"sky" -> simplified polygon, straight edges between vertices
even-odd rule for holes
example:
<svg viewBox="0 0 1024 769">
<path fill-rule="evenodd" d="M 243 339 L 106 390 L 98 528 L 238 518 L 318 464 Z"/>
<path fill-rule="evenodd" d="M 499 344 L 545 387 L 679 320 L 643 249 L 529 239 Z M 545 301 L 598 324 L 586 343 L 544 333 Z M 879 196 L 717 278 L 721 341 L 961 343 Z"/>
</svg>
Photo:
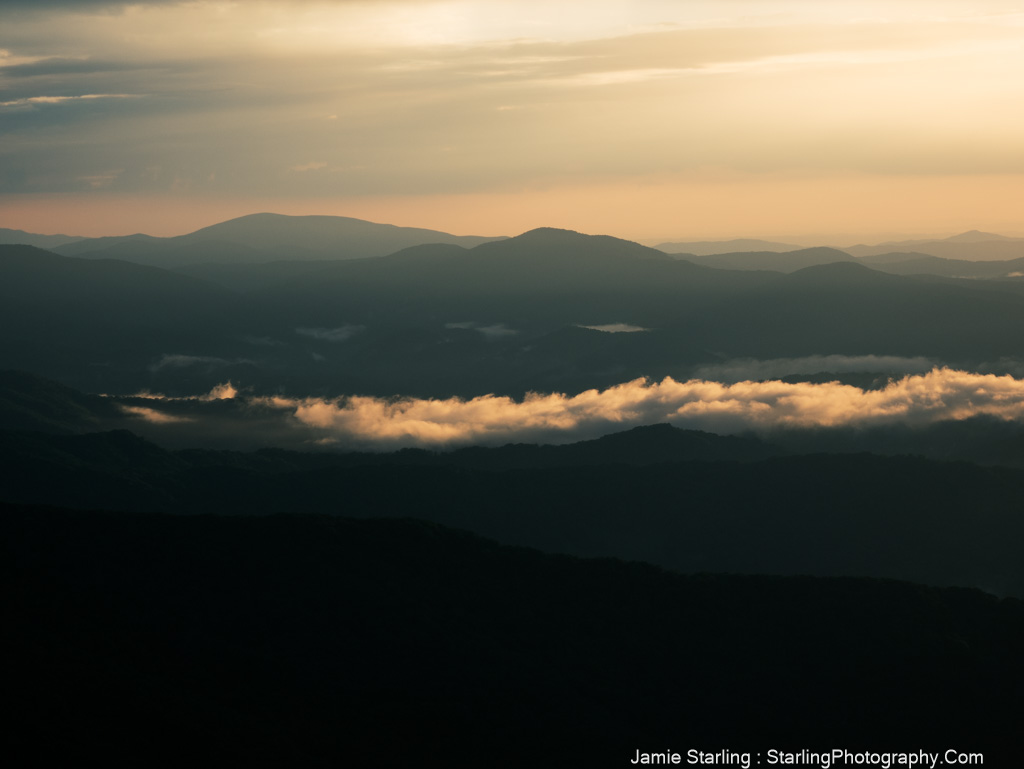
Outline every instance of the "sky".
<svg viewBox="0 0 1024 769">
<path fill-rule="evenodd" d="M 839 245 L 980 229 L 1024 236 L 1024 0 L 674 0 L 273 0 L 112 3 L 101 0 L 6 0 L 0 8 L 0 227 L 76 235 L 179 234 L 248 213 L 334 214 L 463 234 L 512 235 L 540 225 L 656 241 L 765 237 Z"/>
</svg>

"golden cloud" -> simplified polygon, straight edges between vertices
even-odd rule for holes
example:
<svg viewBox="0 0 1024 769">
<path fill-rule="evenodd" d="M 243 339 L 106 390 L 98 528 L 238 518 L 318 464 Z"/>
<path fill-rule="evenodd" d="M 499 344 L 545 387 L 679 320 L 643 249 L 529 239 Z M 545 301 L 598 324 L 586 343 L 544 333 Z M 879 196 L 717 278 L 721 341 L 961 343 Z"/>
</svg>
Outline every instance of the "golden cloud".
<svg viewBox="0 0 1024 769">
<path fill-rule="evenodd" d="M 335 399 L 277 397 L 254 399 L 260 404 L 288 412 L 294 420 L 316 433 L 317 440 L 377 446 L 444 446 L 530 440 L 566 443 L 642 424 L 669 423 L 681 427 L 722 433 L 779 428 L 866 427 L 897 423 L 917 426 L 984 415 L 1015 421 L 1024 417 L 1024 379 L 938 368 L 924 374 L 907 376 L 876 391 L 835 382 L 820 384 L 773 381 L 743 381 L 731 384 L 696 379 L 682 382 L 669 378 L 653 383 L 641 378 L 600 391 L 590 390 L 571 396 L 563 394 L 530 394 L 521 401 L 503 396 L 487 395 L 469 399 L 385 399 L 360 396 Z"/>
</svg>

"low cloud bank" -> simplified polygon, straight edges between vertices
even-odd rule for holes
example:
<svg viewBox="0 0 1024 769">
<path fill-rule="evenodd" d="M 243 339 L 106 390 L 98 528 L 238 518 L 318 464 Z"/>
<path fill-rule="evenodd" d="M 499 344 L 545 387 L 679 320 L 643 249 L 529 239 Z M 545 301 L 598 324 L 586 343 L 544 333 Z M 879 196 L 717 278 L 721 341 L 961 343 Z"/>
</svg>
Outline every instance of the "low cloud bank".
<svg viewBox="0 0 1024 769">
<path fill-rule="evenodd" d="M 275 398 L 261 399 L 265 404 L 287 412 L 318 435 L 320 441 L 381 446 L 435 446 L 502 443 L 512 441 L 570 442 L 644 424 L 668 422 L 680 427 L 723 433 L 784 428 L 871 426 L 898 423 L 917 426 L 984 415 L 1015 421 L 1024 418 L 1024 380 L 941 368 L 895 381 L 880 390 L 867 390 L 835 382 L 823 384 L 743 381 L 731 384 L 704 380 L 680 382 L 668 378 L 654 384 L 640 378 L 602 391 L 590 390 L 573 396 L 532 394 L 521 401 L 489 395 L 466 400 L 385 399 L 353 396 L 334 400 Z"/>
<path fill-rule="evenodd" d="M 222 434 L 251 432 L 258 425 L 260 434 L 288 444 L 386 450 L 414 446 L 438 448 L 471 444 L 496 445 L 511 442 L 569 443 L 642 425 L 661 423 L 725 434 L 748 431 L 765 432 L 786 428 L 877 427 L 900 424 L 912 427 L 982 416 L 1024 422 L 1024 379 L 937 368 L 925 373 L 906 376 L 882 389 L 867 390 L 839 383 L 787 383 L 776 380 L 727 383 L 697 379 L 681 382 L 668 378 L 654 383 L 640 378 L 602 391 L 590 390 L 574 395 L 533 393 L 521 401 L 491 394 L 470 399 L 387 399 L 359 396 L 330 399 L 317 398 L 255 397 L 238 392 L 231 384 L 220 385 L 208 394 L 190 399 L 176 399 L 146 394 L 145 406 L 134 402 L 131 413 L 152 425 L 192 420 L 198 425 L 215 421 Z"/>
</svg>

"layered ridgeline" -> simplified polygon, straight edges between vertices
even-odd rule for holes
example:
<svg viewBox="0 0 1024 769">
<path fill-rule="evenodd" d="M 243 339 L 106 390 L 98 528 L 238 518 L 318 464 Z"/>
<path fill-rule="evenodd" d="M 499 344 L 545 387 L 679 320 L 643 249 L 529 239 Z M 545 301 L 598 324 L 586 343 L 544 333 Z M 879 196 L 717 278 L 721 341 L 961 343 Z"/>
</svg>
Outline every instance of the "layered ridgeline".
<svg viewBox="0 0 1024 769">
<path fill-rule="evenodd" d="M 991 233 L 972 231 L 947 238 L 889 242 L 874 246 L 856 245 L 840 249 L 823 247 L 803 248 L 790 244 L 755 240 L 676 242 L 659 244 L 659 249 L 691 262 L 724 269 L 763 270 L 790 272 L 807 267 L 844 261 L 862 264 L 883 272 L 904 275 L 930 275 L 954 278 L 1001 280 L 1020 278 L 1024 273 L 1024 238 L 1012 238 Z M 1010 290 L 1021 290 L 1017 287 L 1002 286 Z"/>
<path fill-rule="evenodd" d="M 928 275 L 949 278 L 998 280 L 1013 280 L 1024 276 L 1024 256 L 1002 260 L 974 260 L 946 258 L 915 252 L 888 252 L 878 255 L 855 257 L 844 251 L 835 248 L 818 247 L 782 252 L 767 251 L 745 252 L 729 252 L 700 256 L 688 254 L 676 254 L 677 258 L 715 268 L 735 270 L 768 270 L 788 273 L 808 267 L 843 262 L 863 265 L 878 271 L 898 275 Z M 1016 285 L 1012 290 L 1020 290 Z"/>
<path fill-rule="evenodd" d="M 9 366 L 37 372 L 93 392 L 152 389 L 183 394 L 203 392 L 227 379 L 268 392 L 441 396 L 538 391 L 578 392 L 643 377 L 686 379 L 703 367 L 736 358 L 771 359 L 834 355 L 924 357 L 933 362 L 972 368 L 1021 356 L 1024 299 L 1008 281 L 946 281 L 884 274 L 858 263 L 837 261 L 791 272 L 719 270 L 671 258 L 662 252 L 619 239 L 546 229 L 466 249 L 457 245 L 422 245 L 380 258 L 236 265 L 207 264 L 187 269 L 188 275 L 114 260 L 63 257 L 22 246 L 0 246 L 0 352 Z"/>
<path fill-rule="evenodd" d="M 47 245 L 60 254 L 87 258 L 118 259 L 155 266 L 168 267 L 209 262 L 248 263 L 282 260 L 313 260 L 362 258 L 386 255 L 407 247 L 429 243 L 457 244 L 470 247 L 499 238 L 454 235 L 433 230 L 376 223 L 354 218 L 334 216 L 287 216 L 278 214 L 263 213 L 245 216 L 210 226 L 182 236 L 161 238 L 140 234 L 116 237 L 85 238 L 66 243 Z"/>
<path fill-rule="evenodd" d="M 20 245 L 0 248 L 0 360 L 29 372 L 0 374 L 0 516 L 7 697 L 17 705 L 8 745 L 134 763 L 173 752 L 331 764 L 410 764 L 438 754 L 448 766 L 625 764 L 644 751 L 810 749 L 979 751 L 991 765 L 1015 749 L 1024 693 L 1021 541 L 1024 492 L 1021 380 L 939 369 L 945 363 L 1005 374 L 1019 364 L 1024 304 L 1011 279 L 962 281 L 889 275 L 823 250 L 793 271 L 717 270 L 619 239 L 546 229 L 483 244 L 426 243 L 374 258 L 231 263 L 185 255 L 179 272 L 117 259 L 71 257 Z M 704 419 L 738 436 L 678 429 Z"/>
<path fill-rule="evenodd" d="M 35 246 L 41 248 L 54 248 L 84 239 L 85 238 L 58 234 L 50 235 L 31 233 L 21 230 L 5 228 L 0 227 L 0 244 L 18 244 Z"/>
<path fill-rule="evenodd" d="M 860 244 L 842 247 L 842 253 L 850 257 L 885 260 L 903 254 L 913 254 L 917 256 L 930 256 L 951 260 L 976 261 L 1002 261 L 1024 257 L 1024 239 L 973 230 L 945 238 L 932 238 L 892 241 L 872 245 Z M 718 241 L 697 241 L 667 242 L 659 244 L 656 248 L 671 254 L 680 254 L 686 257 L 733 256 L 743 253 L 756 253 L 764 256 L 801 250 L 812 251 L 793 244 L 753 239 L 735 239 Z"/>
<path fill-rule="evenodd" d="M 229 514 L 316 513 L 364 518 L 413 517 L 473 531 L 507 543 L 584 556 L 611 556 L 644 561 L 683 571 L 885 577 L 941 586 L 977 587 L 996 594 L 1024 597 L 1024 572 L 1017 546 L 1024 534 L 1024 469 L 850 452 L 870 446 L 892 450 L 893 431 L 855 431 L 831 439 L 844 453 L 799 453 L 823 441 L 818 433 L 778 435 L 788 447 L 749 436 L 722 436 L 658 424 L 565 445 L 515 444 L 491 448 L 471 447 L 449 451 L 405 450 L 391 453 L 290 451 L 270 446 L 296 432 L 292 424 L 268 421 L 253 404 L 200 401 L 186 421 L 148 422 L 143 399 L 94 398 L 20 374 L 6 373 L 0 377 L 0 457 L 7 475 L 0 501 L 89 509 Z M 234 428 L 224 414 L 234 404 L 269 447 L 258 451 L 168 450 L 123 428 L 147 429 L 152 437 L 191 436 L 197 446 Z M 993 443 L 990 422 L 946 434 L 944 426 L 915 433 L 919 445 L 961 445 L 972 432 L 980 444 Z M 1022 444 L 1020 430 L 1001 446 Z"/>
<path fill-rule="evenodd" d="M 888 242 L 871 246 L 860 244 L 843 248 L 852 255 L 859 257 L 869 257 L 887 253 L 912 251 L 946 259 L 985 261 L 1015 259 L 1024 257 L 1024 238 L 1009 237 L 993 233 L 973 230 L 942 239 L 923 239 Z"/>
</svg>

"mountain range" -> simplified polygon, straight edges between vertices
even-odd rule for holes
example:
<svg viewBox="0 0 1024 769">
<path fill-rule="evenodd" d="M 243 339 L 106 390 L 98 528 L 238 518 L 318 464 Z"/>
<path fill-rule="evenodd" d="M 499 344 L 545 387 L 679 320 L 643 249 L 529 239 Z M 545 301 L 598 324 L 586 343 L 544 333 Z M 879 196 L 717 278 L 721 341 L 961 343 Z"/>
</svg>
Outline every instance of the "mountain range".
<svg viewBox="0 0 1024 769">
<path fill-rule="evenodd" d="M 452 235 L 438 231 L 374 223 L 354 218 L 334 216 L 289 216 L 266 213 L 245 216 L 210 226 L 182 236 L 158 238 L 141 234 L 116 237 L 86 238 L 62 244 L 50 244 L 54 251 L 63 255 L 95 259 L 121 259 L 154 266 L 169 267 L 208 262 L 253 263 L 283 260 L 314 260 L 362 258 L 386 255 L 407 247 L 428 243 L 456 244 L 470 247 L 499 238 Z"/>
<path fill-rule="evenodd" d="M 971 261 L 992 261 L 1014 259 L 1024 257 L 1024 238 L 1015 238 L 973 230 L 943 239 L 910 240 L 884 243 L 871 246 L 861 244 L 843 248 L 848 253 L 856 257 L 875 256 L 886 253 L 911 251 L 941 258 Z"/>
<path fill-rule="evenodd" d="M 728 253 L 751 252 L 769 252 L 778 253 L 798 250 L 802 247 L 796 245 L 766 240 L 745 238 L 715 241 L 697 241 L 665 242 L 659 244 L 655 247 L 667 253 L 677 253 L 698 256 L 704 256 Z"/>
<path fill-rule="evenodd" d="M 1024 238 L 1016 238 L 974 230 L 944 238 L 935 238 L 889 241 L 874 245 L 858 244 L 837 249 L 852 257 L 875 257 L 893 254 L 909 253 L 965 261 L 993 261 L 1024 258 Z M 800 246 L 768 240 L 748 239 L 733 239 L 717 241 L 686 241 L 661 243 L 656 247 L 668 253 L 699 257 L 756 252 L 766 254 L 792 252 L 802 250 Z"/>
<path fill-rule="evenodd" d="M 126 236 L 91 237 L 34 234 L 19 230 L 0 228 L 0 244 L 23 244 L 52 249 L 64 255 L 120 259 L 167 267 L 216 262 L 260 263 L 269 261 L 361 258 L 386 255 L 410 246 L 433 243 L 455 244 L 470 248 L 481 243 L 503 239 L 498 236 L 458 236 L 440 231 L 383 224 L 342 216 L 295 216 L 261 213 L 235 218 L 176 237 L 155 237 L 140 233 Z M 1024 239 L 973 230 L 945 238 L 919 239 L 847 246 L 837 249 L 852 257 L 872 257 L 907 253 L 966 261 L 1000 261 L 1024 257 Z M 716 241 L 674 241 L 657 244 L 656 248 L 666 253 L 697 257 L 759 253 L 783 253 L 809 250 L 793 244 L 761 239 L 742 238 Z"/>
<path fill-rule="evenodd" d="M 453 244 L 423 244 L 384 257 L 252 264 L 204 264 L 175 271 L 118 260 L 72 258 L 26 246 L 0 245 L 0 352 L 9 367 L 32 371 L 93 392 L 130 392 L 148 388 L 172 394 L 202 393 L 228 379 L 268 392 L 468 397 L 489 392 L 520 396 L 529 391 L 578 392 L 643 377 L 687 379 L 701 366 L 736 358 L 793 358 L 818 355 L 927 357 L 938 364 L 969 366 L 1020 356 L 1024 298 L 1014 280 L 958 280 L 885 274 L 849 258 L 790 271 L 715 269 L 628 241 L 561 230 L 542 229 L 468 248 Z M 838 252 L 820 249 L 773 257 L 818 262 L 839 258 Z"/>
<path fill-rule="evenodd" d="M 1024 428 L 1014 408 L 1024 367 L 1024 293 L 1016 262 L 956 261 L 926 254 L 928 243 L 892 244 L 877 255 L 734 241 L 725 255 L 672 254 L 618 238 L 543 227 L 509 238 L 467 239 L 334 217 L 256 215 L 176 238 L 132 237 L 0 244 L 0 601 L 8 750 L 54 765 L 86 761 L 138 765 L 155 760 L 383 766 L 439 760 L 446 766 L 600 766 L 666 750 L 756 751 L 954 749 L 981 752 L 987 765 L 1014 765 L 1024 707 L 1024 566 Z M 947 242 L 970 251 L 1013 240 L 969 233 Z"/>
<path fill-rule="evenodd" d="M 43 235 L 25 232 L 26 231 L 4 228 L 0 228 L 0 244 L 18 244 L 35 246 L 41 248 L 54 248 L 84 239 L 82 237 L 59 235 Z"/>
</svg>

